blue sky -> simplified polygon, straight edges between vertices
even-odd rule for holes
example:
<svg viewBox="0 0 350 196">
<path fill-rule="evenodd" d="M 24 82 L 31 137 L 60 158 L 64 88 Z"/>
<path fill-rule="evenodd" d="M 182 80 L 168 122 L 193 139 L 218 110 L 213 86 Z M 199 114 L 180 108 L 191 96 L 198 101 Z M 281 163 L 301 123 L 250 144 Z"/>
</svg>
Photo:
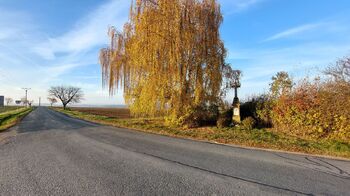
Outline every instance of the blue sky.
<svg viewBox="0 0 350 196">
<path fill-rule="evenodd" d="M 107 31 L 108 26 L 113 25 L 120 29 L 127 19 L 130 4 L 130 0 L 83 0 L 79 1 L 65 0 L 0 0 L 0 94 L 19 100 L 25 94 L 21 87 L 30 87 L 29 98 L 37 102 L 39 96 L 46 102 L 47 90 L 51 85 L 72 85 L 82 87 L 85 94 L 84 104 L 123 104 L 122 91 L 112 97 L 101 86 L 101 73 L 98 58 L 99 49 L 106 46 L 108 42 Z M 315 75 L 327 65 L 346 55 L 350 55 L 350 1 L 346 0 L 220 0 L 224 17 L 224 22 L 221 28 L 222 37 L 228 50 L 227 61 L 236 69 L 241 69 L 244 75 L 240 92 L 240 98 L 266 91 L 272 75 L 279 71 L 288 71 L 296 80 L 306 75 Z"/>
</svg>

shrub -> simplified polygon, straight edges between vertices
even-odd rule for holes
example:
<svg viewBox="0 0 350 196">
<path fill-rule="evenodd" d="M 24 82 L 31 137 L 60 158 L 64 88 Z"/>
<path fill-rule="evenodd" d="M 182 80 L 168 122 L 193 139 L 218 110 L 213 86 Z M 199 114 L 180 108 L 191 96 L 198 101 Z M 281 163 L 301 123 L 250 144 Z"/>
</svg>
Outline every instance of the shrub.
<svg viewBox="0 0 350 196">
<path fill-rule="evenodd" d="M 327 81 L 321 82 L 320 80 L 310 81 L 305 79 L 296 86 L 289 95 L 280 97 L 276 100 L 272 110 L 271 115 L 274 127 L 280 131 L 283 131 L 300 137 L 323 138 L 334 138 L 344 140 L 350 139 L 350 125 L 349 121 L 350 117 L 350 112 L 348 108 L 350 108 L 350 84 L 337 81 Z"/>
<path fill-rule="evenodd" d="M 218 128 L 222 128 L 229 127 L 231 124 L 232 120 L 228 119 L 229 118 L 219 117 L 217 121 L 217 126 Z"/>
<path fill-rule="evenodd" d="M 277 131 L 302 138 L 309 139 L 333 139 L 339 141 L 350 141 L 350 58 L 344 58 L 326 70 L 325 74 L 331 77 L 329 80 L 322 80 L 318 77 L 311 81 L 308 77 L 303 79 L 296 85 L 292 82 L 287 73 L 280 72 L 276 77 L 273 77 L 269 94 L 260 96 L 255 96 L 247 102 L 241 105 L 242 118 L 250 116 L 257 120 L 257 125 L 267 127 L 272 126 Z M 249 124 L 248 122 L 242 122 L 242 127 L 245 123 Z"/>
<path fill-rule="evenodd" d="M 244 119 L 241 124 L 242 124 L 242 127 L 247 130 L 251 130 L 255 128 L 256 122 L 256 120 L 255 119 L 251 117 L 248 117 Z"/>
<path fill-rule="evenodd" d="M 272 104 L 271 103 L 271 99 L 268 94 L 262 94 L 260 95 L 256 95 L 249 98 L 246 102 L 241 105 L 241 118 L 244 119 L 249 117 L 253 117 L 256 121 L 257 126 L 262 127 L 271 127 L 272 125 L 270 114 Z"/>
<path fill-rule="evenodd" d="M 276 131 L 283 132 L 290 135 L 305 138 L 325 138 L 346 141 L 350 140 L 350 109 L 350 83 L 338 80 L 327 80 L 323 81 L 317 78 L 312 81 L 306 78 L 301 81 L 287 93 L 276 97 L 271 97 L 260 105 L 256 105 L 256 111 L 259 121 L 267 120 L 267 122 L 271 122 Z"/>
<path fill-rule="evenodd" d="M 232 121 L 232 117 L 233 113 L 232 109 L 226 109 L 224 112 L 220 113 L 216 124 L 217 124 L 217 127 L 220 128 L 229 127 L 231 125 Z"/>
<path fill-rule="evenodd" d="M 218 112 L 219 114 L 218 107 L 214 105 L 209 106 L 201 105 L 200 106 L 192 107 L 186 107 L 182 113 L 182 116 L 171 115 L 171 116 L 166 117 L 166 121 L 167 125 L 171 125 L 180 126 L 187 128 L 194 128 L 206 125 L 215 125 L 218 118 Z"/>
</svg>

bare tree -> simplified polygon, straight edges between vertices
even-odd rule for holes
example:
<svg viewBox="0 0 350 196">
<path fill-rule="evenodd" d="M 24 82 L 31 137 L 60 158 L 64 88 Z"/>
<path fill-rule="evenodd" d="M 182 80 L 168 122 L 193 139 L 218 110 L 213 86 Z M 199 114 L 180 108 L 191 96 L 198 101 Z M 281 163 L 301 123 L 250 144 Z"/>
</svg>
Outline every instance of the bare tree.
<svg viewBox="0 0 350 196">
<path fill-rule="evenodd" d="M 81 88 L 69 86 L 53 86 L 55 87 L 51 87 L 48 92 L 50 97 L 54 97 L 58 99 L 62 102 L 63 108 L 66 109 L 66 106 L 70 103 L 79 103 L 83 98 L 83 93 L 81 89 Z"/>
<path fill-rule="evenodd" d="M 57 99 L 53 97 L 49 97 L 47 98 L 50 103 L 51 107 L 56 103 L 57 103 Z"/>
<path fill-rule="evenodd" d="M 324 72 L 325 74 L 330 76 L 334 78 L 337 81 L 342 81 L 350 83 L 350 57 L 344 57 L 336 62 L 336 63 L 329 66 Z"/>
<path fill-rule="evenodd" d="M 13 102 L 13 99 L 8 97 L 9 98 L 5 98 L 5 99 L 7 106 Z"/>
</svg>

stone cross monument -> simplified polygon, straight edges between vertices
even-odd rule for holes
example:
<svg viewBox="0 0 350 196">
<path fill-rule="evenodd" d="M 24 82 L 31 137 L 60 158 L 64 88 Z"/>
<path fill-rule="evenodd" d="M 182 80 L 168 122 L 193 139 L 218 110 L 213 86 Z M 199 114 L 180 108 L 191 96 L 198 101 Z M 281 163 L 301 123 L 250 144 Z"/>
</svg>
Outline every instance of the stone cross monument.
<svg viewBox="0 0 350 196">
<path fill-rule="evenodd" d="M 234 88 L 235 95 L 234 98 L 232 106 L 233 106 L 233 115 L 232 120 L 237 123 L 241 122 L 240 109 L 240 104 L 238 96 L 238 88 L 242 87 L 241 86 L 240 80 L 241 76 L 242 75 L 240 70 L 233 70 L 232 75 L 231 87 Z"/>
</svg>

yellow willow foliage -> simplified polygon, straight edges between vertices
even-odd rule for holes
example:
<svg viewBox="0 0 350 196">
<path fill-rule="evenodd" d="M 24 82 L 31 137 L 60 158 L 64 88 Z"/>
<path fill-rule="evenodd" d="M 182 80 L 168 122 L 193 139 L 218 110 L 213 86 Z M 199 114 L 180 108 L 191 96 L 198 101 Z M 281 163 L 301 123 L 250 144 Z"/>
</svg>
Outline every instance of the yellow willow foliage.
<svg viewBox="0 0 350 196">
<path fill-rule="evenodd" d="M 109 87 L 111 95 L 121 86 L 124 90 L 124 97 L 134 115 L 143 116 L 155 116 L 165 114 L 173 115 L 177 117 L 181 116 L 186 110 L 203 105 L 207 106 L 217 103 L 220 98 L 221 87 L 226 53 L 223 42 L 220 38 L 219 29 L 223 19 L 217 0 L 137 0 L 131 5 L 129 22 L 125 24 L 123 32 L 119 32 L 113 27 L 109 28 L 110 46 L 101 50 L 100 55 L 100 62 L 102 66 L 104 85 Z"/>
</svg>

